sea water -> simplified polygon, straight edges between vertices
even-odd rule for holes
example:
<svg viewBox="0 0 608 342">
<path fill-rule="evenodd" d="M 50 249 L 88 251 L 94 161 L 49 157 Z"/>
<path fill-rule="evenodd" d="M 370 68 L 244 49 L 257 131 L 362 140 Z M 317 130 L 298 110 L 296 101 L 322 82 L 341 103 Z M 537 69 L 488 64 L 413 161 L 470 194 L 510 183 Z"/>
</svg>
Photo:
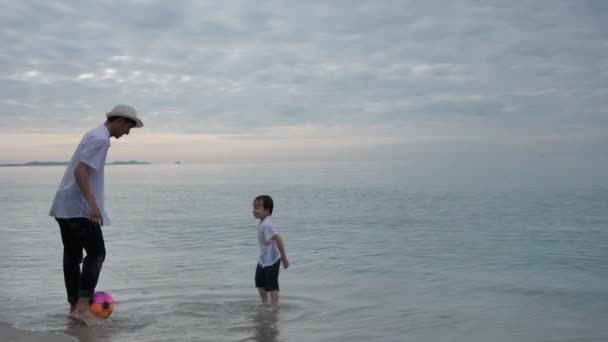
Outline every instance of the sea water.
<svg viewBox="0 0 608 342">
<path fill-rule="evenodd" d="M 107 254 L 97 289 L 109 292 L 117 302 L 110 326 L 90 328 L 69 321 L 63 281 L 61 240 L 57 224 L 47 213 L 65 167 L 0 167 L 0 271 L 0 320 L 26 329 L 63 333 L 85 341 L 527 341 L 608 341 L 608 161 L 597 159 L 512 158 L 500 160 L 415 160 L 399 162 L 335 163 L 178 164 L 118 165 L 106 166 L 106 205 L 114 224 L 103 228 Z M 253 280 L 258 252 L 255 220 L 251 214 L 253 197 L 267 193 L 275 199 L 274 221 L 284 239 L 291 267 L 280 271 L 281 307 L 277 313 L 261 308 Z"/>
</svg>

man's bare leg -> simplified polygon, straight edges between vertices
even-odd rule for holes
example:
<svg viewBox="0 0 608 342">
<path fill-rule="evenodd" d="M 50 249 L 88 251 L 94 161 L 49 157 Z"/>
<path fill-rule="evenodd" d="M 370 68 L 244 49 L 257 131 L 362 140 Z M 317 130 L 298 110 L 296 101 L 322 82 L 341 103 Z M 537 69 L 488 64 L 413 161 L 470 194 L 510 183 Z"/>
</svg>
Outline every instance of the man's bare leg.
<svg viewBox="0 0 608 342">
<path fill-rule="evenodd" d="M 268 296 L 268 292 L 262 287 L 259 287 L 257 288 L 260 296 L 261 301 L 264 306 L 268 306 L 269 302 Z"/>
</svg>

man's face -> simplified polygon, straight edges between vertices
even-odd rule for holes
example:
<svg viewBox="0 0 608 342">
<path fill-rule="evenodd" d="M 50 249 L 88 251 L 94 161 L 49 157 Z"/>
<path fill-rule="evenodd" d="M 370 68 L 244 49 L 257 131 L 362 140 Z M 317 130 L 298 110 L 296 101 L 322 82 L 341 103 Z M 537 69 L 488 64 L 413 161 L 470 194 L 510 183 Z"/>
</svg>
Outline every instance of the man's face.
<svg viewBox="0 0 608 342">
<path fill-rule="evenodd" d="M 123 118 L 120 119 L 116 121 L 114 136 L 117 139 L 126 134 L 127 136 L 130 132 L 130 130 L 134 125 L 134 123 L 130 120 Z"/>
</svg>

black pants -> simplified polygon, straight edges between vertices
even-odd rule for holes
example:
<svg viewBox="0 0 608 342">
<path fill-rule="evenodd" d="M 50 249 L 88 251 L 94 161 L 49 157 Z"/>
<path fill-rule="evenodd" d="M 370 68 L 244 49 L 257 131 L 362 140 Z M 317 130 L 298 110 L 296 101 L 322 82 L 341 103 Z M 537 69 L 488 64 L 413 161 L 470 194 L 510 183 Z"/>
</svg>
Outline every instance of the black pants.
<svg viewBox="0 0 608 342">
<path fill-rule="evenodd" d="M 67 218 L 69 219 L 56 218 L 60 228 L 62 240 L 64 248 L 63 259 L 63 270 L 68 302 L 75 305 L 79 297 L 92 297 L 94 293 L 105 257 L 106 253 L 101 227 L 87 218 Z M 86 256 L 83 261 L 83 248 L 86 252 Z M 83 264 L 82 273 L 80 267 L 81 261 Z"/>
</svg>

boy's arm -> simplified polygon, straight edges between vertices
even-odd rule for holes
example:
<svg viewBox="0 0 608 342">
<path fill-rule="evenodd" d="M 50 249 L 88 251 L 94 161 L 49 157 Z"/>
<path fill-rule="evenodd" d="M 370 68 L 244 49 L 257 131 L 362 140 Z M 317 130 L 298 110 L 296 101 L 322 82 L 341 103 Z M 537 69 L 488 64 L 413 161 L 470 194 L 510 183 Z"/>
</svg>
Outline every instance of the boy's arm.
<svg viewBox="0 0 608 342">
<path fill-rule="evenodd" d="M 89 208 L 89 213 L 91 221 L 100 225 L 102 225 L 101 214 L 98 208 L 94 197 L 89 185 L 88 180 L 88 172 L 89 166 L 85 163 L 79 162 L 74 172 L 74 175 L 79 188 L 86 200 Z"/>
<path fill-rule="evenodd" d="M 282 262 L 285 269 L 289 268 L 289 262 L 287 258 L 285 250 L 283 241 L 279 234 L 276 234 L 271 238 L 275 240 L 280 253 Z"/>
</svg>

